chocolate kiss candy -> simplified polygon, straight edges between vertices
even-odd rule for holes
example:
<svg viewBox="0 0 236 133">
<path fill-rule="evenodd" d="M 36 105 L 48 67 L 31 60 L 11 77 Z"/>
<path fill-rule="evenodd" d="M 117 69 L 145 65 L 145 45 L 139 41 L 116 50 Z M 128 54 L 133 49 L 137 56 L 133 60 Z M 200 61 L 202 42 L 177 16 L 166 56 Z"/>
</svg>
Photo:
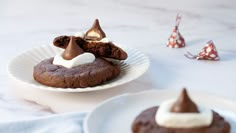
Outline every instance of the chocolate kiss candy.
<svg viewBox="0 0 236 133">
<path fill-rule="evenodd" d="M 70 39 L 70 41 L 67 47 L 63 53 L 62 56 L 65 60 L 70 60 L 79 55 L 85 52 L 79 47 L 75 41 L 75 37 L 71 36 Z"/>
<path fill-rule="evenodd" d="M 193 55 L 190 53 L 189 52 L 186 54 L 185 55 L 187 58 L 201 60 L 211 60 L 216 61 L 220 59 L 218 53 L 214 44 L 213 41 L 210 41 L 206 43 L 208 44 L 204 47 L 203 48 L 199 54 L 197 55 Z"/>
<path fill-rule="evenodd" d="M 181 94 L 175 103 L 173 104 L 171 108 L 171 112 L 178 113 L 199 113 L 198 109 L 196 105 L 189 97 L 187 93 L 186 89 L 183 89 L 182 93 L 181 91 Z"/>
<path fill-rule="evenodd" d="M 198 56 L 197 59 L 201 59 L 214 60 L 219 60 L 219 58 L 218 53 L 214 44 L 213 41 L 209 41 L 207 44 L 202 50 L 199 54 L 199 58 Z"/>
<path fill-rule="evenodd" d="M 180 48 L 185 47 L 185 40 L 184 39 L 178 30 L 178 27 L 175 27 L 173 31 L 173 32 L 169 38 L 167 43 L 167 47 L 174 48 Z"/>
<path fill-rule="evenodd" d="M 181 20 L 181 17 L 178 13 L 176 19 L 176 24 L 171 35 L 168 40 L 167 45 L 167 47 L 174 48 L 180 48 L 185 47 L 185 41 L 183 37 L 180 33 L 178 28 L 179 26 L 179 24 Z"/>
<path fill-rule="evenodd" d="M 88 40 L 97 41 L 95 40 L 100 40 L 105 37 L 106 37 L 105 33 L 104 32 L 100 26 L 99 21 L 97 18 L 94 22 L 93 26 L 91 26 L 93 27 L 89 29 L 85 34 L 85 39 Z"/>
</svg>

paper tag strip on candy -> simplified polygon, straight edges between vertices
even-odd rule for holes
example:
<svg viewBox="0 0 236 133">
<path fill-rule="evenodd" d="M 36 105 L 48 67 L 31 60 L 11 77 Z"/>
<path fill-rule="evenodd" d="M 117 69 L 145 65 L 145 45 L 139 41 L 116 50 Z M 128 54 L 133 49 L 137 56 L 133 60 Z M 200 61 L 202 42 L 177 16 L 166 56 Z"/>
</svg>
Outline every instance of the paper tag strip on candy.
<svg viewBox="0 0 236 133">
<path fill-rule="evenodd" d="M 209 41 L 208 43 L 207 41 L 207 44 L 198 55 L 193 55 L 190 53 L 189 52 L 186 54 L 185 55 L 187 58 L 201 60 L 211 60 L 216 61 L 220 59 L 218 53 L 214 44 L 213 41 Z"/>
<path fill-rule="evenodd" d="M 180 48 L 185 47 L 185 41 L 183 37 L 180 33 L 178 28 L 181 20 L 181 17 L 178 13 L 176 19 L 176 24 L 173 30 L 173 32 L 169 38 L 167 43 L 167 47 L 174 48 Z"/>
</svg>

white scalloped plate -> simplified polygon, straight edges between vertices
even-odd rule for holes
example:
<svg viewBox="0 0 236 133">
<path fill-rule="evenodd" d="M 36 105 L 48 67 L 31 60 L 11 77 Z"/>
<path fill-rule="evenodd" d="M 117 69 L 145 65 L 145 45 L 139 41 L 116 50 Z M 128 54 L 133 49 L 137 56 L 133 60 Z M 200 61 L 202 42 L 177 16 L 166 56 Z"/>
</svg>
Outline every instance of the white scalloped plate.
<svg viewBox="0 0 236 133">
<path fill-rule="evenodd" d="M 55 47 L 52 45 L 43 45 L 43 46 L 31 49 L 22 53 L 11 60 L 8 66 L 8 71 L 11 77 L 16 80 L 40 89 L 52 91 L 69 92 L 84 92 L 100 90 L 111 88 L 120 85 L 127 83 L 139 77 L 148 69 L 149 65 L 149 58 L 139 51 L 131 48 L 128 48 L 120 46 L 121 48 L 127 52 L 128 56 L 127 60 L 121 61 L 116 61 L 120 66 L 121 67 L 121 71 L 120 75 L 116 78 L 101 85 L 95 86 L 96 87 L 78 88 L 66 88 L 68 89 L 62 88 L 49 87 L 36 82 L 33 78 L 33 67 L 38 63 L 43 60 L 48 58 L 53 57 L 58 53 L 62 51 L 62 49 Z"/>
<path fill-rule="evenodd" d="M 167 89 L 165 90 L 158 90 L 142 92 L 134 94 L 126 94 L 112 98 L 103 102 L 93 109 L 94 110 L 87 115 L 84 121 L 83 128 L 84 126 L 84 133 L 131 133 L 131 127 L 132 123 L 137 115 L 142 111 L 150 107 L 157 106 L 162 102 L 168 99 L 172 99 L 178 96 L 181 90 L 173 90 Z M 204 92 L 189 91 L 190 94 L 193 100 L 200 105 L 214 110 L 222 115 L 226 120 L 230 122 L 231 126 L 231 133 L 236 133 L 236 105 L 235 101 L 227 100 L 224 98 L 210 94 L 202 93 Z"/>
</svg>

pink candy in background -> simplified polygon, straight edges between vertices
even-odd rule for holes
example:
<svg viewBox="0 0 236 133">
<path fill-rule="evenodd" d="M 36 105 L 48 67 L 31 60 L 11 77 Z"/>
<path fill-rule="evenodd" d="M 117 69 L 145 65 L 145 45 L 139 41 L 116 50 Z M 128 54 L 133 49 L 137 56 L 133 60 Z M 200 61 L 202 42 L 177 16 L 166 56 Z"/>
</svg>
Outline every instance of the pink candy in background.
<svg viewBox="0 0 236 133">
<path fill-rule="evenodd" d="M 187 58 L 201 60 L 211 60 L 216 61 L 220 59 L 218 53 L 214 44 L 213 41 L 210 41 L 206 43 L 208 44 L 204 47 L 203 48 L 199 54 L 197 55 L 193 55 L 190 53 L 189 52 L 186 54 L 185 55 Z"/>
<path fill-rule="evenodd" d="M 182 35 L 180 34 L 179 29 L 179 27 L 178 29 L 181 19 L 181 17 L 178 13 L 176 19 L 176 24 L 171 35 L 168 40 L 167 45 L 167 47 L 174 48 L 180 48 L 185 47 L 185 41 Z"/>
</svg>

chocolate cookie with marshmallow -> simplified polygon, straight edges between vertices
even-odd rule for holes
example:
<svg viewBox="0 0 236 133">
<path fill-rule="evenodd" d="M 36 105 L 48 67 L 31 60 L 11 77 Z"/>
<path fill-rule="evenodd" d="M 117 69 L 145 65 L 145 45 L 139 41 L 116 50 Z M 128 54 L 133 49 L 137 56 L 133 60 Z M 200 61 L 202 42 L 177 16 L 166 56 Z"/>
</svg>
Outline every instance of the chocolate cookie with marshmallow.
<svg viewBox="0 0 236 133">
<path fill-rule="evenodd" d="M 216 112 L 212 110 L 202 107 L 194 103 L 188 95 L 188 94 L 185 88 L 177 100 L 168 100 L 164 102 L 159 106 L 152 107 L 145 110 L 140 113 L 135 119 L 132 125 L 132 133 L 230 133 L 230 124 L 221 116 Z"/>
<path fill-rule="evenodd" d="M 107 38 L 105 33 L 102 29 L 99 23 L 98 19 L 97 18 L 94 22 L 93 26 L 84 34 L 80 34 L 80 35 L 75 37 L 75 40 L 76 44 L 80 46 L 84 51 L 92 53 L 97 57 L 103 57 L 115 59 L 119 60 L 123 60 L 127 59 L 128 56 L 126 52 L 122 49 L 116 45 L 111 41 Z M 70 36 L 62 35 L 64 36 L 59 36 L 55 38 L 53 42 L 54 46 L 59 47 L 65 49 L 68 45 L 69 44 Z"/>
<path fill-rule="evenodd" d="M 65 50 L 61 53 L 57 54 L 56 56 L 42 61 L 34 67 L 33 78 L 38 82 L 44 85 L 54 87 L 65 88 L 63 89 L 70 88 L 83 88 L 90 87 L 102 84 L 107 81 L 111 80 L 119 76 L 120 72 L 120 68 L 118 65 L 99 57 L 95 57 L 94 53 L 85 52 L 76 42 L 76 38 L 73 36 L 71 36 L 68 45 Z"/>
</svg>

